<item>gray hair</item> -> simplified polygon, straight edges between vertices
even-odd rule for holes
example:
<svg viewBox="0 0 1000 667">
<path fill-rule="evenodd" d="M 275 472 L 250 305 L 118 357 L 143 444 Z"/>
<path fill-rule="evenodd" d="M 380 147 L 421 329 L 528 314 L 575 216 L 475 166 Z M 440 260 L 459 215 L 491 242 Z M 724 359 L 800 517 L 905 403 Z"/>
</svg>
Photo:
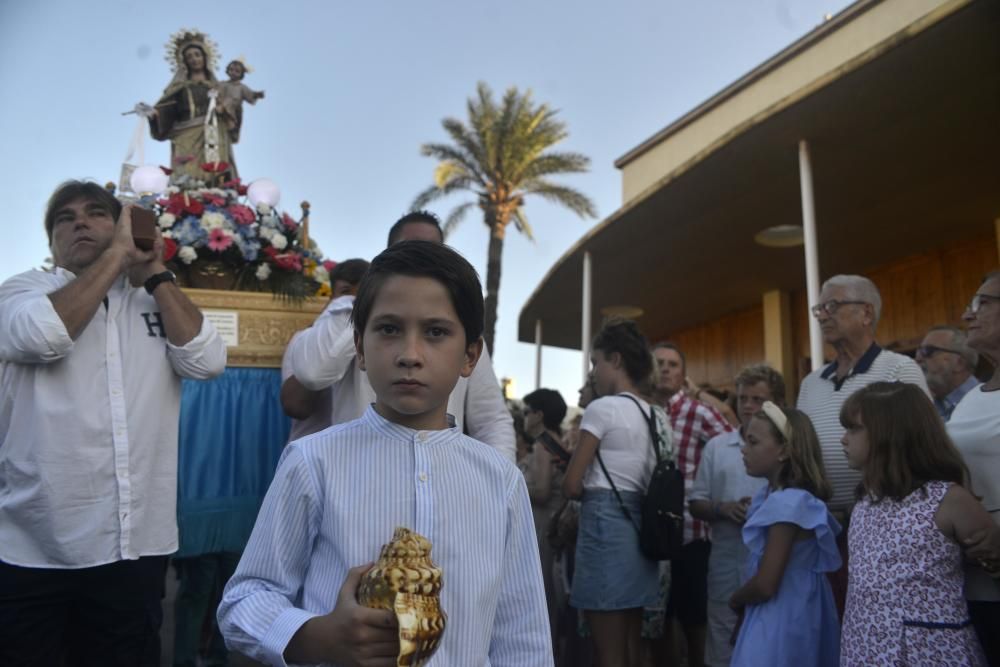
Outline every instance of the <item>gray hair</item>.
<svg viewBox="0 0 1000 667">
<path fill-rule="evenodd" d="M 977 351 L 968 346 L 966 333 L 958 327 L 947 325 L 940 325 L 929 328 L 929 332 L 938 331 L 946 331 L 952 333 L 951 347 L 966 363 L 970 371 L 974 373 L 978 363 L 979 355 Z"/>
<path fill-rule="evenodd" d="M 868 278 L 858 275 L 842 275 L 834 275 L 823 283 L 821 290 L 825 290 L 829 287 L 838 287 L 847 290 L 849 300 L 861 301 L 872 305 L 874 313 L 873 330 L 877 325 L 881 317 L 882 303 L 880 293 L 876 285 Z"/>
</svg>

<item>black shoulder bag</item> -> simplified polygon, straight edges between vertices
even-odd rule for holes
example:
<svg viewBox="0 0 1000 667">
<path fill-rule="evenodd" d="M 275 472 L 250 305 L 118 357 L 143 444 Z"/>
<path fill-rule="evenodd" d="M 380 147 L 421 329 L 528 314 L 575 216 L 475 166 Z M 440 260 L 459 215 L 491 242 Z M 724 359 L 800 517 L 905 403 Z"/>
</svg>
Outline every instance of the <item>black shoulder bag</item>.
<svg viewBox="0 0 1000 667">
<path fill-rule="evenodd" d="M 637 528 L 641 552 L 650 560 L 671 560 L 679 555 L 683 544 L 684 482 L 683 476 L 673 460 L 661 457 L 660 450 L 661 443 L 653 409 L 647 417 L 640 404 L 634 397 L 626 394 L 618 394 L 633 401 L 648 423 L 651 445 L 655 453 L 656 463 L 647 489 L 641 503 L 641 523 L 637 525 L 623 501 L 602 460 L 598 449 L 597 458 L 600 466 L 614 493 L 625 516 Z"/>
</svg>

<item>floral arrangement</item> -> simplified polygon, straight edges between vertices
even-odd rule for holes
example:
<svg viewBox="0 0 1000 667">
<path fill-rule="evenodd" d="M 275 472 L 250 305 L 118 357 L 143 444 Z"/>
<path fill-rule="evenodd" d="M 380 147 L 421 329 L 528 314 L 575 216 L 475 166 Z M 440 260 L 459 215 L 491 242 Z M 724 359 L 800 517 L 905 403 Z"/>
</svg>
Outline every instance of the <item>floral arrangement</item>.
<svg viewBox="0 0 1000 667">
<path fill-rule="evenodd" d="M 316 295 L 323 296 L 330 294 L 329 272 L 335 263 L 324 259 L 318 247 L 307 238 L 309 202 L 302 203 L 303 217 L 298 221 L 262 202 L 255 206 L 246 199 L 246 187 L 238 179 L 213 187 L 169 187 L 161 198 L 141 200 L 157 213 L 159 226 L 165 242 L 164 260 L 172 265 L 181 280 L 192 287 L 204 286 L 208 277 L 211 287 L 249 291 L 270 291 L 280 296 L 295 299 Z"/>
</svg>

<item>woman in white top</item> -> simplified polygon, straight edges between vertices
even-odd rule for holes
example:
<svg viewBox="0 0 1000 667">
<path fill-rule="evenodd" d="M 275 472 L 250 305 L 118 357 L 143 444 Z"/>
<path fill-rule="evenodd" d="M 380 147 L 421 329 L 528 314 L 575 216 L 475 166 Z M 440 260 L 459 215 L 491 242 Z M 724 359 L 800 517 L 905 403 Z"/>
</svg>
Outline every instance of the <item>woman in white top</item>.
<svg viewBox="0 0 1000 667">
<path fill-rule="evenodd" d="M 1000 524 L 1000 271 L 988 275 L 980 286 L 962 317 L 967 324 L 967 341 L 969 346 L 992 361 L 996 370 L 990 380 L 967 393 L 956 407 L 946 426 L 949 434 L 962 455 L 970 472 L 971 491 L 979 496 L 996 523 Z M 1000 563 L 985 561 L 967 565 L 965 590 L 969 605 L 969 614 L 978 634 L 989 664 L 1000 664 L 1000 586 Z M 984 541 L 998 541 L 996 532 L 983 536 Z"/>
<path fill-rule="evenodd" d="M 652 374 L 652 360 L 646 339 L 631 320 L 612 320 L 595 336 L 591 357 L 595 387 L 599 398 L 588 405 L 581 424 L 579 441 L 567 469 L 563 486 L 566 496 L 582 499 L 570 604 L 584 612 L 593 634 L 599 664 L 603 667 L 638 665 L 642 608 L 656 602 L 658 595 L 658 564 L 645 558 L 639 549 L 638 522 L 641 517 L 641 501 L 656 461 L 647 420 L 651 407 L 639 397 L 640 387 Z M 622 502 L 632 519 L 626 517 Z M 598 461 L 602 459 L 607 476 Z"/>
</svg>

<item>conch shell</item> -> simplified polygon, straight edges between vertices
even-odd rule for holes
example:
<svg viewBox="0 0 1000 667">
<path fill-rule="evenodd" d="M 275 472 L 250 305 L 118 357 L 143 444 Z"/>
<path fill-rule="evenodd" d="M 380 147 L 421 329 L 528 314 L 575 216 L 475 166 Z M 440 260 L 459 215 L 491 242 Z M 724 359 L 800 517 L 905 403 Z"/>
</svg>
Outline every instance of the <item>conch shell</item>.
<svg viewBox="0 0 1000 667">
<path fill-rule="evenodd" d="M 366 607 L 393 611 L 397 617 L 399 628 L 400 652 L 397 659 L 397 667 L 419 667 L 427 662 L 437 649 L 445 628 L 446 616 L 440 605 L 439 596 L 442 585 L 442 572 L 430 560 L 431 542 L 424 537 L 403 527 L 397 527 L 391 541 L 382 547 L 378 562 L 362 577 L 357 594 L 358 602 Z"/>
</svg>

